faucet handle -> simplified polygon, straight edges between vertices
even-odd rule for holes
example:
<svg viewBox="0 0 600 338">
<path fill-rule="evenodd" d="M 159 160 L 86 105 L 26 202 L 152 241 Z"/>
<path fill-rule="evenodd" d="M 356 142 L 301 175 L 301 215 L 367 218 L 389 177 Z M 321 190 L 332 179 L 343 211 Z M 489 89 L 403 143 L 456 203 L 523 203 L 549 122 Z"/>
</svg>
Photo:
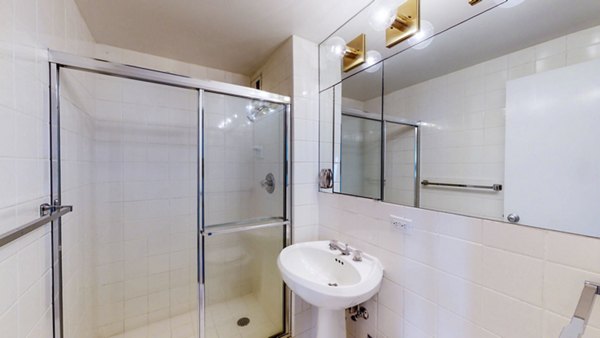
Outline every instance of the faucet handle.
<svg viewBox="0 0 600 338">
<path fill-rule="evenodd" d="M 353 257 L 353 261 L 360 262 L 363 260 L 362 257 L 362 251 L 360 250 L 354 250 L 353 253 L 354 253 Z"/>
<path fill-rule="evenodd" d="M 329 249 L 333 251 L 337 249 L 337 247 L 339 244 L 340 243 L 336 240 L 330 240 L 329 245 Z"/>
</svg>

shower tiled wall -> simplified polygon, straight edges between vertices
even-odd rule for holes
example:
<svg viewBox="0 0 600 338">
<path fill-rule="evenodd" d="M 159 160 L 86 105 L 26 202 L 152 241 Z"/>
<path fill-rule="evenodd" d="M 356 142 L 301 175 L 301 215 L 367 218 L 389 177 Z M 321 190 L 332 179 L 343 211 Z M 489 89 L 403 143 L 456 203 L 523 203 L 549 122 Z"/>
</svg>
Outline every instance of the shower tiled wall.
<svg viewBox="0 0 600 338">
<path fill-rule="evenodd" d="M 248 118 L 252 104 L 252 100 L 206 92 L 203 97 L 205 118 L 205 177 L 210 178 L 205 181 L 205 221 L 207 226 L 233 222 L 246 221 L 256 218 L 282 216 L 283 212 L 283 140 L 282 127 L 285 114 L 280 113 L 259 117 L 253 122 Z M 271 280 L 272 275 L 257 274 L 261 260 L 269 258 L 261 256 L 260 245 L 250 245 L 261 240 L 251 233 L 220 235 L 211 237 L 205 241 L 206 285 L 207 304 L 212 305 L 252 294 L 258 298 L 266 310 L 270 310 L 274 307 L 267 305 L 268 299 L 261 299 L 260 284 Z M 268 173 L 273 173 L 275 180 L 275 191 L 270 195 L 260 184 Z M 266 240 L 265 246 L 273 245 Z M 280 240 L 275 245 L 282 245 Z"/>
<path fill-rule="evenodd" d="M 212 178 L 204 182 L 205 192 L 205 221 L 207 225 L 212 225 L 239 221 L 250 218 L 253 211 L 251 199 L 252 191 L 255 186 L 253 181 L 254 173 L 253 127 L 247 117 L 247 107 L 249 100 L 218 94 L 206 93 L 203 98 L 204 105 L 205 155 L 205 176 Z"/>
<path fill-rule="evenodd" d="M 197 180 L 197 91 L 99 75 L 95 75 L 96 84 L 94 126 L 94 177 L 95 181 L 93 250 L 94 250 L 96 337 L 106 337 L 197 309 L 197 275 L 196 242 L 197 216 L 196 210 Z"/>
<path fill-rule="evenodd" d="M 87 73 L 64 70 L 61 73 L 61 135 L 61 168 L 62 204 L 67 205 L 74 205 L 74 211 L 62 222 L 63 234 L 63 278 L 64 302 L 63 306 L 65 319 L 64 332 L 66 337 L 93 336 L 94 278 L 93 260 L 94 250 L 93 229 L 95 225 L 94 212 L 94 177 L 93 173 L 94 161 L 94 140 L 95 82 L 93 77 Z"/>
</svg>

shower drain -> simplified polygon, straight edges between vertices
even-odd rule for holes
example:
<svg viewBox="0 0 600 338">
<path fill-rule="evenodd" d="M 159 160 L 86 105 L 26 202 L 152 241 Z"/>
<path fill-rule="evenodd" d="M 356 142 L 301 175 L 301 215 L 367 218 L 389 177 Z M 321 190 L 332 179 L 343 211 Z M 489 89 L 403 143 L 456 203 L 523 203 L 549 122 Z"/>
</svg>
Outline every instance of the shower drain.
<svg viewBox="0 0 600 338">
<path fill-rule="evenodd" d="M 238 319 L 237 324 L 238 326 L 242 327 L 246 326 L 250 323 L 250 319 L 246 317 L 241 317 L 243 318 Z"/>
</svg>

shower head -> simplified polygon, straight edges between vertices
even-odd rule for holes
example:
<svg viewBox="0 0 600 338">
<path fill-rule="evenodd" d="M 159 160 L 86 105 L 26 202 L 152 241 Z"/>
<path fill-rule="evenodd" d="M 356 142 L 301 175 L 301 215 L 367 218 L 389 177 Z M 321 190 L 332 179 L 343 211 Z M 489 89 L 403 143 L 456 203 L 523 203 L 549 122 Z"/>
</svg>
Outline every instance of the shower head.
<svg viewBox="0 0 600 338">
<path fill-rule="evenodd" d="M 247 117 L 250 122 L 254 122 L 261 118 L 275 113 L 280 111 L 283 107 L 282 105 L 274 103 L 263 101 L 257 100 L 253 100 L 247 107 Z"/>
</svg>

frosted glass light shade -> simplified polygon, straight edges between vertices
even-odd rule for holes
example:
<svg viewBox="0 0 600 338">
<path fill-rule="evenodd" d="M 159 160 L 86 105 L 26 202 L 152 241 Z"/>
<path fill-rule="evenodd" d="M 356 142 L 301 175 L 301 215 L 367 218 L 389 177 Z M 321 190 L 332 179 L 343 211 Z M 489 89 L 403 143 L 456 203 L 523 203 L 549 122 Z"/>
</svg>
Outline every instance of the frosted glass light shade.
<svg viewBox="0 0 600 338">
<path fill-rule="evenodd" d="M 371 9 L 369 13 L 369 25 L 376 31 L 383 31 L 390 27 L 394 19 L 395 15 L 394 9 L 390 7 L 386 7 L 379 5 L 381 6 L 376 6 Z"/>
<path fill-rule="evenodd" d="M 430 45 L 434 38 L 432 37 L 435 31 L 432 23 L 426 20 L 421 20 L 421 24 L 419 32 L 412 37 L 408 40 L 409 44 L 413 46 L 412 48 L 417 49 L 424 49 Z"/>
<path fill-rule="evenodd" d="M 369 73 L 373 73 L 377 71 L 381 68 L 381 64 L 382 56 L 378 51 L 374 50 L 370 50 L 366 53 L 366 57 L 365 66 L 366 67 L 365 71 Z"/>
<path fill-rule="evenodd" d="M 346 48 L 346 42 L 342 37 L 334 36 L 327 40 L 324 44 L 325 56 L 329 59 L 341 58 L 345 54 Z"/>
</svg>

